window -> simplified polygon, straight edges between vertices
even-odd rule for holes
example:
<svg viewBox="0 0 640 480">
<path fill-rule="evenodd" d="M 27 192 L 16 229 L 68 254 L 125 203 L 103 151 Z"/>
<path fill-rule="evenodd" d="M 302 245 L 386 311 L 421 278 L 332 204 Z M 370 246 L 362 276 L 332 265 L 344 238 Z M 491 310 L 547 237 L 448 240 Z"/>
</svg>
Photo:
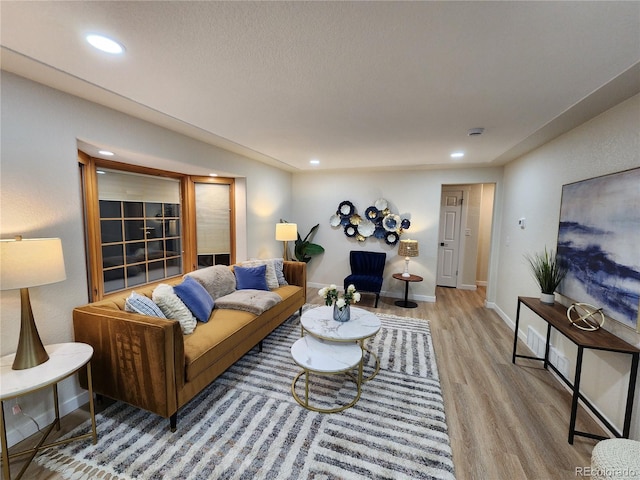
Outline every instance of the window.
<svg viewBox="0 0 640 480">
<path fill-rule="evenodd" d="M 164 178 L 106 169 L 102 169 L 97 177 L 99 206 L 104 294 L 182 274 L 182 262 L 180 228 L 181 223 L 180 210 L 180 183 L 177 179 Z"/>
<path fill-rule="evenodd" d="M 195 189 L 197 248 L 197 262 L 198 268 L 219 264 L 230 265 L 230 230 L 231 226 L 230 217 L 230 185 L 223 183 L 209 183 L 195 182 Z"/>
<path fill-rule="evenodd" d="M 233 236 L 233 179 L 210 179 L 206 177 L 194 177 L 96 159 L 79 153 L 85 201 L 88 272 L 91 299 L 95 301 L 111 293 L 181 275 L 197 268 L 215 264 L 230 264 L 234 261 Z"/>
</svg>

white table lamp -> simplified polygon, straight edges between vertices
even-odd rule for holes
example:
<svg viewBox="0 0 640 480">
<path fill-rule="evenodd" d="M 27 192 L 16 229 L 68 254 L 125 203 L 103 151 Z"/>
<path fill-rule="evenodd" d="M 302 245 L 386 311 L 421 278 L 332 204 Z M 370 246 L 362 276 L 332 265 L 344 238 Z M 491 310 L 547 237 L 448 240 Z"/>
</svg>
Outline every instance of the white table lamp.
<svg viewBox="0 0 640 480">
<path fill-rule="evenodd" d="M 275 234 L 276 240 L 284 242 L 283 253 L 283 259 L 288 261 L 288 253 L 287 242 L 297 240 L 297 224 L 293 223 L 276 223 L 276 232 Z"/>
<path fill-rule="evenodd" d="M 44 348 L 36 327 L 30 302 L 28 288 L 63 281 L 66 277 L 61 240 L 57 238 L 26 239 L 19 236 L 12 240 L 0 240 L 0 290 L 7 290 L 20 289 L 21 301 L 21 327 L 18 345 L 12 368 L 16 371 L 31 368 L 46 362 L 49 358 Z"/>
</svg>

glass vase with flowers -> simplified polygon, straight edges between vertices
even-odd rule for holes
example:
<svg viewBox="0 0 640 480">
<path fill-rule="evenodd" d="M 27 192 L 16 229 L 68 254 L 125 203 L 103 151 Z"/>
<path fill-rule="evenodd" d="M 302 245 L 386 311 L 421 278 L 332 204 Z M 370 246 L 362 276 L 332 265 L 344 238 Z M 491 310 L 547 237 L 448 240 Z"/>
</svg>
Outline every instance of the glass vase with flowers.
<svg viewBox="0 0 640 480">
<path fill-rule="evenodd" d="M 323 297 L 327 306 L 333 305 L 333 319 L 340 322 L 347 322 L 350 318 L 350 304 L 359 302 L 361 296 L 359 292 L 356 291 L 356 287 L 352 284 L 349 285 L 346 290 L 341 296 L 335 284 L 319 289 L 319 295 Z"/>
</svg>

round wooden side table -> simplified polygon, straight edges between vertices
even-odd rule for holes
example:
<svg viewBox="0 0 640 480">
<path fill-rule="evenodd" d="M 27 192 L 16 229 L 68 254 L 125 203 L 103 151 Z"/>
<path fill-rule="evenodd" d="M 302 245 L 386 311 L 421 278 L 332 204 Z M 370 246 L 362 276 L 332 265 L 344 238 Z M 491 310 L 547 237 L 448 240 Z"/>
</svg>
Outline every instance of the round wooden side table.
<svg viewBox="0 0 640 480">
<path fill-rule="evenodd" d="M 394 279 L 400 280 L 405 282 L 405 293 L 404 300 L 399 300 L 395 302 L 395 305 L 405 308 L 415 308 L 418 306 L 416 302 L 408 301 L 408 290 L 409 282 L 419 282 L 423 281 L 423 277 L 417 275 L 411 274 L 407 277 L 400 273 L 396 273 L 392 275 Z"/>
</svg>

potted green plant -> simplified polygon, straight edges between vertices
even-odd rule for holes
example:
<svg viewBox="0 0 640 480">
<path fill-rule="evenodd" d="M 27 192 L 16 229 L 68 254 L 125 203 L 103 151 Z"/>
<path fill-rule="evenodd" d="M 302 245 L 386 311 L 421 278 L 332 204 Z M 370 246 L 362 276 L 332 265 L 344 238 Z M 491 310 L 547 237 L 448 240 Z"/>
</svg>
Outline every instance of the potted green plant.
<svg viewBox="0 0 640 480">
<path fill-rule="evenodd" d="M 532 275 L 540 287 L 541 293 L 540 299 L 542 303 L 553 304 L 555 299 L 554 294 L 556 289 L 566 275 L 567 271 L 566 266 L 560 264 L 554 251 L 552 250 L 548 251 L 545 246 L 544 251 L 536 253 L 532 255 L 524 255 L 531 268 Z"/>
</svg>

